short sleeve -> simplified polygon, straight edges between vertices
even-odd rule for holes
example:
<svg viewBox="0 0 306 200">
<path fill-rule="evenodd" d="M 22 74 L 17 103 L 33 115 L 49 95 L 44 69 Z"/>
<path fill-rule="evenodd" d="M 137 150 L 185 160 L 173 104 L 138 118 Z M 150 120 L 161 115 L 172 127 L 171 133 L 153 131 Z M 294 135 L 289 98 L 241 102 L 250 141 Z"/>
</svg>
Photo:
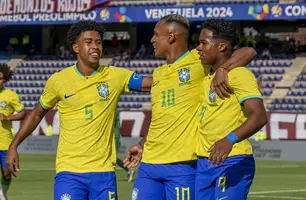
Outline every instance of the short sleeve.
<svg viewBox="0 0 306 200">
<path fill-rule="evenodd" d="M 235 95 L 240 103 L 241 104 L 243 104 L 246 100 L 255 98 L 262 99 L 262 95 L 261 94 L 258 86 L 257 81 L 253 73 L 246 68 L 244 67 L 239 67 L 230 71 L 228 75 L 229 77 L 229 81 L 230 85 L 233 89 Z"/>
<path fill-rule="evenodd" d="M 21 102 L 19 97 L 18 94 L 14 93 L 11 103 L 11 105 L 14 110 L 14 111 L 19 112 L 23 111 L 24 110 L 24 106 Z"/>
<path fill-rule="evenodd" d="M 129 82 L 131 78 L 134 73 L 134 72 L 123 68 L 115 67 L 116 71 L 116 75 L 121 82 L 122 80 L 123 85 L 123 89 L 122 92 L 128 93 L 130 92 L 129 83 Z"/>
<path fill-rule="evenodd" d="M 48 109 L 52 109 L 56 104 L 59 101 L 56 90 L 56 81 L 54 79 L 54 75 L 52 75 L 47 81 L 45 86 L 44 91 L 40 98 L 40 104 L 43 108 L 47 110 Z"/>
</svg>

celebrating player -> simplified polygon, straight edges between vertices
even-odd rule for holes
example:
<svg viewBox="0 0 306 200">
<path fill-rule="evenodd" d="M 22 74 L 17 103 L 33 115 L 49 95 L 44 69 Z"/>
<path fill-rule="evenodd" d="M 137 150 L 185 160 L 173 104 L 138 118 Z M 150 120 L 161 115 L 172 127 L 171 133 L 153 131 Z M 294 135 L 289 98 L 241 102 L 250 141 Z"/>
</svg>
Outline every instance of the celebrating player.
<svg viewBox="0 0 306 200">
<path fill-rule="evenodd" d="M 19 162 L 17 148 L 20 143 L 35 129 L 48 110 L 53 108 L 57 103 L 60 121 L 60 132 L 56 163 L 56 173 L 54 189 L 54 200 L 67 199 L 80 199 L 84 200 L 107 199 L 117 200 L 116 187 L 116 182 L 113 163 L 114 153 L 114 120 L 116 107 L 121 93 L 130 91 L 130 89 L 136 90 L 149 91 L 152 83 L 152 79 L 148 77 L 140 77 L 131 71 L 121 68 L 104 66 L 100 66 L 99 62 L 102 55 L 102 40 L 104 29 L 101 24 L 94 21 L 81 21 L 72 25 L 68 33 L 68 41 L 73 52 L 77 57 L 77 64 L 52 75 L 47 82 L 43 93 L 40 98 L 40 102 L 27 118 L 11 144 L 7 156 L 7 161 L 10 171 L 14 173 L 19 170 Z"/>
<path fill-rule="evenodd" d="M 200 91 L 201 96 L 200 107 L 199 141 L 196 150 L 197 155 L 199 156 L 196 177 L 195 189 L 196 193 L 196 200 L 200 200 L 204 199 L 211 200 L 221 199 L 232 200 L 242 200 L 246 199 L 255 174 L 255 162 L 252 153 L 252 147 L 248 139 L 251 136 L 259 130 L 266 124 L 267 120 L 266 114 L 261 95 L 255 78 L 251 71 L 244 67 L 239 67 L 232 70 L 228 73 L 228 78 L 234 94 L 225 99 L 221 99 L 217 96 L 215 91 L 210 88 L 211 81 L 214 77 L 216 70 L 231 58 L 234 48 L 238 41 L 236 30 L 230 23 L 223 20 L 207 20 L 204 25 L 199 38 L 200 42 L 197 48 L 201 59 L 205 66 L 209 70 L 209 75 L 205 77 L 202 89 Z"/>
<path fill-rule="evenodd" d="M 6 83 L 12 78 L 13 72 L 8 65 L 4 63 L 0 63 L 0 155 L 1 175 L 2 175 L 0 191 L 0 200 L 4 200 L 7 199 L 7 192 L 11 183 L 11 174 L 5 161 L 8 148 L 13 138 L 12 131 L 12 125 L 11 121 L 15 121 L 24 119 L 25 114 L 24 107 L 21 102 L 17 94 L 13 91 L 5 88 L 4 85 Z M 14 114 L 15 111 L 18 114 Z"/>
<path fill-rule="evenodd" d="M 161 57 L 167 59 L 167 64 L 161 66 L 156 69 L 153 74 L 153 83 L 151 91 L 152 107 L 152 118 L 148 134 L 140 143 L 131 147 L 125 160 L 126 167 L 135 167 L 142 159 L 132 193 L 132 200 L 161 200 L 165 199 L 170 200 L 195 199 L 194 192 L 196 165 L 195 145 L 197 140 L 196 132 L 198 120 L 197 113 L 199 101 L 199 93 L 205 74 L 197 50 L 188 51 L 189 21 L 180 15 L 169 15 L 162 18 L 156 25 L 154 31 L 154 35 L 151 41 L 154 47 L 156 57 Z M 250 62 L 254 57 L 253 49 L 245 48 L 240 50 L 223 65 L 219 67 L 218 71 L 222 76 L 224 71 L 240 65 L 244 65 Z M 224 83 L 218 79 L 220 95 L 225 93 L 229 90 Z"/>
</svg>

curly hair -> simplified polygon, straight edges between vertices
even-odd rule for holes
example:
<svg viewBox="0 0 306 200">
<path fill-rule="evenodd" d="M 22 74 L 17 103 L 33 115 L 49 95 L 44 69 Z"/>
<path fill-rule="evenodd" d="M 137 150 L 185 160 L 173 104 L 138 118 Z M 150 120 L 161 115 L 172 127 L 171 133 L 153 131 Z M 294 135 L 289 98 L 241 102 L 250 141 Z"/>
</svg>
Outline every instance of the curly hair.
<svg viewBox="0 0 306 200">
<path fill-rule="evenodd" d="M 101 39 L 103 39 L 103 37 L 105 30 L 102 24 L 94 21 L 88 20 L 82 20 L 72 25 L 69 30 L 67 34 L 67 41 L 69 45 L 71 51 L 75 54 L 75 53 L 72 48 L 73 44 L 75 44 L 77 39 L 78 39 L 81 34 L 87 31 L 96 31 L 101 35 Z"/>
<path fill-rule="evenodd" d="M 7 82 L 13 77 L 14 73 L 10 68 L 8 65 L 9 64 L 4 63 L 0 63 L 0 72 L 2 72 L 4 77 L 3 77 L 6 83 Z"/>
<path fill-rule="evenodd" d="M 230 42 L 230 43 L 233 49 L 238 43 L 239 41 L 239 36 L 238 36 L 236 28 L 230 22 L 226 21 L 223 19 L 210 19 L 206 21 L 203 24 L 202 28 L 205 29 L 212 31 L 214 40 L 215 39 L 223 39 Z"/>
</svg>

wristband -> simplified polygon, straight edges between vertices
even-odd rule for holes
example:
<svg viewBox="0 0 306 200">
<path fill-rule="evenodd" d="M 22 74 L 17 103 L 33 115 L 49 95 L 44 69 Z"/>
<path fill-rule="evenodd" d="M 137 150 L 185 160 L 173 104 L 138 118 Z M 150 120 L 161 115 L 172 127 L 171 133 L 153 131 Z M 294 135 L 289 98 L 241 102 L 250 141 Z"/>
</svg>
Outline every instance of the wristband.
<svg viewBox="0 0 306 200">
<path fill-rule="evenodd" d="M 230 133 L 225 137 L 233 144 L 237 143 L 239 140 L 239 139 L 235 133 L 233 132 Z"/>
</svg>

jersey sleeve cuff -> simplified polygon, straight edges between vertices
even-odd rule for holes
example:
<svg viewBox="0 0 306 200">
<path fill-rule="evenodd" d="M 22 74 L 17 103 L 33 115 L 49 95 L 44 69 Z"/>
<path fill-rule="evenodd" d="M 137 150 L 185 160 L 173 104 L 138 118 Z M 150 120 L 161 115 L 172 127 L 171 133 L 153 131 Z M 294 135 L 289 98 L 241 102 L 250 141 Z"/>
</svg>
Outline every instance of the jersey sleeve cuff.
<svg viewBox="0 0 306 200">
<path fill-rule="evenodd" d="M 251 96 L 247 96 L 239 100 L 240 104 L 242 105 L 246 100 L 253 99 L 262 99 L 262 96 L 258 95 L 249 95 Z"/>
<path fill-rule="evenodd" d="M 41 106 L 44 110 L 49 110 L 49 108 L 45 106 L 41 100 L 40 98 L 39 102 Z"/>
<path fill-rule="evenodd" d="M 21 112 L 25 109 L 23 105 L 23 107 L 17 111 L 16 112 L 20 113 Z"/>
</svg>

